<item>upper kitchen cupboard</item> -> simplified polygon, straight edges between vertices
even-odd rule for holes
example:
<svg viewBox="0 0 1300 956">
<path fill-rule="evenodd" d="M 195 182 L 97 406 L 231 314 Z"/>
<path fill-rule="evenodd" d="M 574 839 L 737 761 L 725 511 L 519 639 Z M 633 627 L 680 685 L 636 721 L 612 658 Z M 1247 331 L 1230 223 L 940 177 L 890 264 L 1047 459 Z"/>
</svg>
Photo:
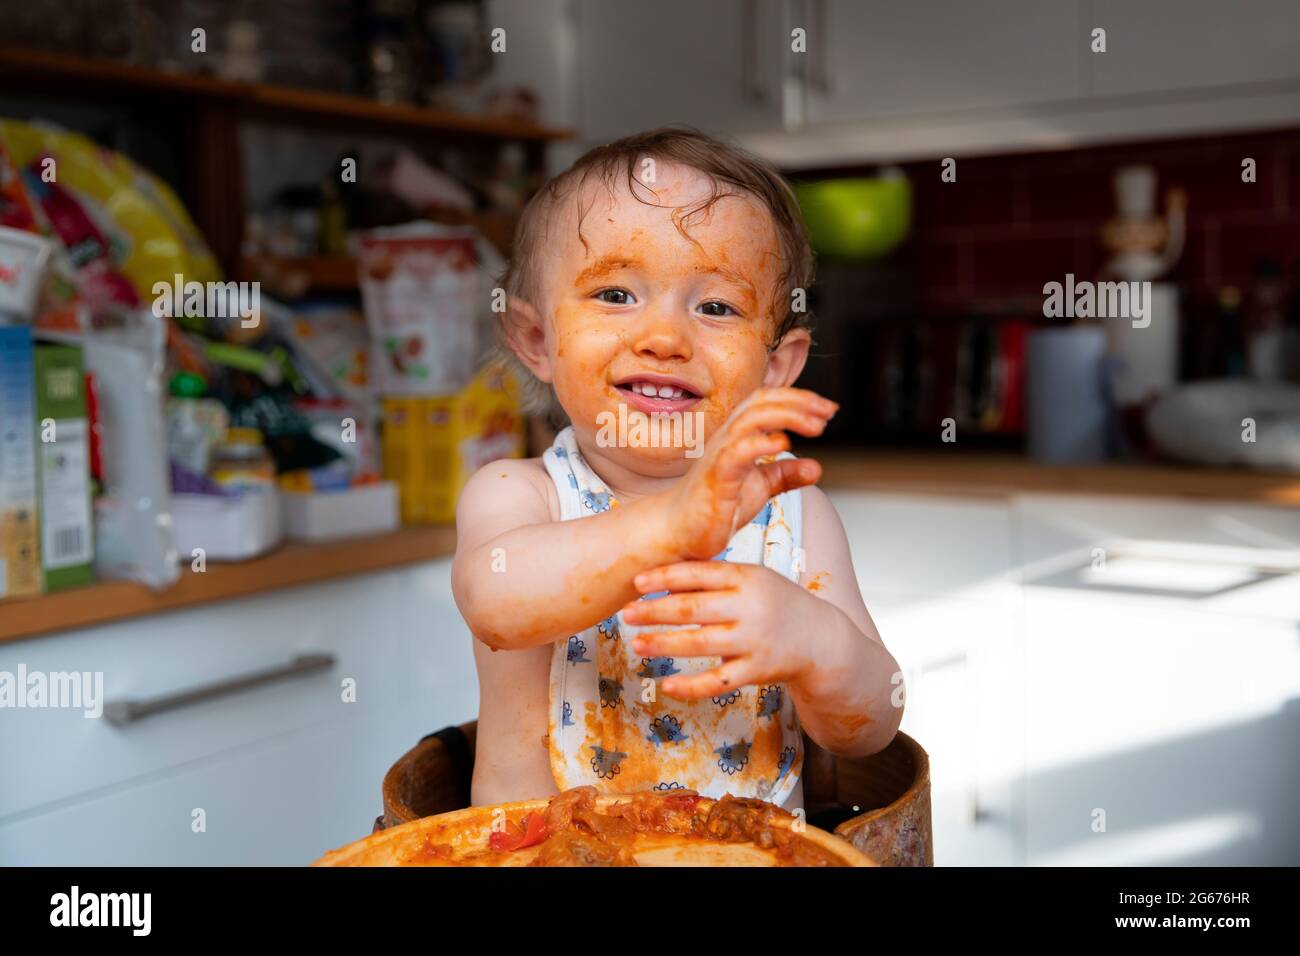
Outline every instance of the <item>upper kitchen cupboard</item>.
<svg viewBox="0 0 1300 956">
<path fill-rule="evenodd" d="M 809 39 L 809 82 L 806 88 L 806 120 L 812 124 L 901 115 L 1030 104 L 1071 99 L 1082 96 L 1087 38 L 1078 4 L 1027 0 L 997 0 L 985 3 L 954 3 L 949 0 L 918 0 L 896 4 L 857 2 L 853 0 L 815 0 L 807 5 L 816 34 Z"/>
<path fill-rule="evenodd" d="M 584 141 L 604 142 L 646 129 L 674 123 L 690 124 L 714 133 L 771 128 L 780 125 L 782 63 L 771 51 L 781 48 L 782 0 L 657 0 L 653 3 L 600 0 L 578 0 L 580 130 Z"/>
<path fill-rule="evenodd" d="M 1246 0 L 1240 3 L 1217 0 L 1092 0 L 1091 21 L 1108 29 L 1107 53 L 1089 59 L 1089 92 L 1095 96 L 1219 89 L 1224 94 L 1244 85 L 1300 80 L 1300 5 L 1293 0 Z"/>
<path fill-rule="evenodd" d="M 588 145 L 666 123 L 687 123 L 736 140 L 788 170 L 1068 147 L 1135 139 L 1269 128 L 1291 124 L 1300 111 L 1300 5 L 1286 0 L 1153 0 L 1137 3 L 1120 0 L 1017 0 L 874 2 L 870 0 L 725 0 L 709 3 L 671 0 L 649 5 L 638 0 L 574 0 L 580 68 L 575 72 L 581 136 Z M 803 30 L 804 51 L 792 51 L 794 30 Z M 1094 32 L 1104 31 L 1104 51 Z"/>
</svg>

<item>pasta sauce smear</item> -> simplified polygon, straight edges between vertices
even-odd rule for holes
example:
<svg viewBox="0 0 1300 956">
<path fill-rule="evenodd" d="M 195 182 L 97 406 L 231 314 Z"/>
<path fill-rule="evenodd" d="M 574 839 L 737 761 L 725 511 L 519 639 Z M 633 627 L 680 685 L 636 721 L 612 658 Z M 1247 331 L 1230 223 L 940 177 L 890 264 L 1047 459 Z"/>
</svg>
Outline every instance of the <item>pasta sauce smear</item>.
<svg viewBox="0 0 1300 956">
<path fill-rule="evenodd" d="M 471 866 L 639 866 L 637 855 L 669 846 L 748 844 L 765 855 L 770 866 L 845 866 L 844 860 L 794 829 L 796 818 L 780 808 L 760 800 L 727 796 L 715 801 L 686 790 L 638 793 L 597 805 L 597 789 L 585 786 L 568 790 L 552 798 L 544 810 L 533 811 L 492 831 L 484 848 L 457 853 L 441 834 L 431 832 L 417 856 L 406 861 L 409 865 L 453 863 Z"/>
</svg>

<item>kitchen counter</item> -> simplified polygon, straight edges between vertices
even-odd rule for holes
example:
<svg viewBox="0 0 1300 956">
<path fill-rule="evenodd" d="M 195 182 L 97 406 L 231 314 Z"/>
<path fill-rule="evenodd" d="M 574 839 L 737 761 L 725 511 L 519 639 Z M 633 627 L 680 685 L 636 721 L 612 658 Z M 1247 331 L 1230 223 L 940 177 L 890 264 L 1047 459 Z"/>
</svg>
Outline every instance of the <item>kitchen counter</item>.
<svg viewBox="0 0 1300 956">
<path fill-rule="evenodd" d="M 1300 507 L 1300 476 L 1258 473 L 1240 469 L 1120 463 L 1082 466 L 1047 466 L 1012 453 L 824 450 L 805 449 L 824 466 L 823 488 L 830 489 L 1003 497 L 1024 493 L 1052 493 L 1233 501 Z M 390 533 L 321 544 L 287 544 L 265 556 L 244 563 L 211 564 L 203 574 L 185 570 L 176 585 L 159 593 L 132 582 L 103 582 L 38 597 L 0 602 L 0 643 L 342 577 L 448 557 L 455 552 L 455 529 L 451 526 L 406 527 Z"/>
<path fill-rule="evenodd" d="M 185 568 L 177 584 L 157 593 L 138 583 L 122 581 L 103 582 L 36 597 L 0 601 L 0 642 L 9 641 L 187 607 L 356 574 L 376 571 L 452 556 L 455 548 L 454 526 L 407 527 L 388 533 L 316 544 L 288 543 L 261 557 L 238 563 L 211 563 L 202 574 Z"/>
<path fill-rule="evenodd" d="M 825 468 L 821 486 L 831 489 L 1004 496 L 1021 493 L 1092 494 L 1237 501 L 1300 507 L 1300 475 L 1257 472 L 1235 468 L 1126 463 L 1067 466 L 1043 465 L 1015 453 L 953 451 L 819 450 L 812 447 L 796 451 L 816 458 Z"/>
</svg>

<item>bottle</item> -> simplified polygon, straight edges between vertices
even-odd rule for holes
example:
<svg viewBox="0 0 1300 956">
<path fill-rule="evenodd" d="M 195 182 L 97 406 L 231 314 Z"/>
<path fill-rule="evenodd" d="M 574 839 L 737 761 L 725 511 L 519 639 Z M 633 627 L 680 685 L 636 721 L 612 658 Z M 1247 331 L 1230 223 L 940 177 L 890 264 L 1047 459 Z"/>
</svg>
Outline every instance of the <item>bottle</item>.
<svg viewBox="0 0 1300 956">
<path fill-rule="evenodd" d="M 321 195 L 322 203 L 320 208 L 318 246 L 321 254 L 327 256 L 341 256 L 347 252 L 346 224 L 346 214 L 337 186 L 332 177 L 327 176 L 321 185 Z"/>
<path fill-rule="evenodd" d="M 1220 354 L 1217 371 L 1224 377 L 1240 377 L 1246 375 L 1246 353 L 1241 318 L 1242 295 L 1237 287 L 1228 286 L 1220 289 L 1218 297 L 1218 310 L 1216 318 L 1217 335 Z"/>
<path fill-rule="evenodd" d="M 1280 381 L 1283 377 L 1283 330 L 1285 322 L 1285 292 L 1281 265 L 1275 258 L 1260 258 L 1256 263 L 1248 301 L 1243 316 L 1242 325 L 1248 370 L 1251 377 L 1260 381 Z"/>
<path fill-rule="evenodd" d="M 1300 383 L 1300 266 L 1297 266 L 1295 278 L 1293 282 L 1292 297 L 1283 330 L 1281 350 L 1282 356 L 1281 363 L 1284 380 L 1295 383 Z"/>
<path fill-rule="evenodd" d="M 255 428 L 228 428 L 223 440 L 213 448 L 209 468 L 209 477 L 218 484 L 228 489 L 240 492 L 269 490 L 274 487 L 276 472 L 275 462 L 265 448 L 261 431 Z"/>
</svg>

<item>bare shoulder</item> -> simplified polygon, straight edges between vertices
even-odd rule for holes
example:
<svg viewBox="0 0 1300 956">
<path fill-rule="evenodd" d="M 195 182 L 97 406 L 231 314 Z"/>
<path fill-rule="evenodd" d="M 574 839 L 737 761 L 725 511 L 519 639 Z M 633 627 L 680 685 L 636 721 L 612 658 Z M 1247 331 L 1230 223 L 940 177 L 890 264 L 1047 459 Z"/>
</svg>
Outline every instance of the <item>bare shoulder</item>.
<svg viewBox="0 0 1300 956">
<path fill-rule="evenodd" d="M 878 641 L 879 637 L 864 602 L 853 561 L 849 540 L 835 507 L 824 491 L 816 486 L 802 488 L 803 502 L 803 546 L 805 561 L 800 583 L 803 587 L 840 608 L 869 636 Z"/>
<path fill-rule="evenodd" d="M 492 462 L 475 472 L 462 490 L 457 503 L 458 548 L 485 540 L 512 528 L 558 520 L 559 505 L 553 484 L 540 457 L 525 459 L 502 459 Z"/>
<path fill-rule="evenodd" d="M 812 485 L 801 488 L 804 528 L 804 545 L 805 551 L 820 550 L 842 543 L 847 550 L 847 539 L 839 515 L 827 494 L 819 486 Z"/>
</svg>

